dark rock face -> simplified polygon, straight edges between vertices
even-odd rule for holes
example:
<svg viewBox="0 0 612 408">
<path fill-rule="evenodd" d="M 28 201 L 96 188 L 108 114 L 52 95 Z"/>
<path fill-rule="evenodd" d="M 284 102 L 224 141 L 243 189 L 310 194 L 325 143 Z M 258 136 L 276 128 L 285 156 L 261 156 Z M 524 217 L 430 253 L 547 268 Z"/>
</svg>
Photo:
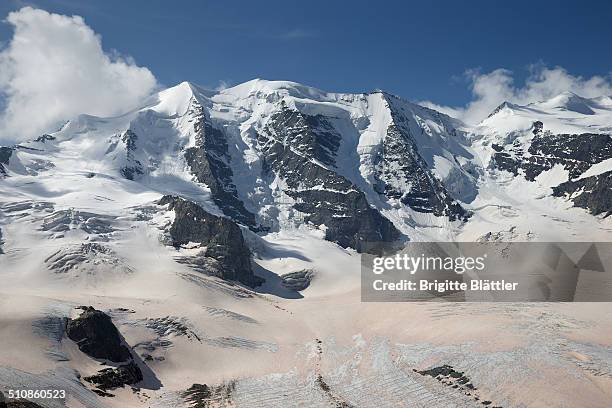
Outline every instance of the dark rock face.
<svg viewBox="0 0 612 408">
<path fill-rule="evenodd" d="M 557 164 L 562 165 L 569 173 L 570 179 L 576 178 L 595 164 L 612 157 L 612 138 L 605 134 L 552 134 L 542 130 L 543 126 L 542 122 L 535 122 L 533 129 L 534 136 L 527 150 L 529 155 L 525 155 L 525 146 L 517 140 L 508 146 L 492 145 L 495 152 L 492 159 L 493 167 L 508 171 L 517 176 L 521 170 L 527 180 L 534 181 L 537 176 L 543 172 L 551 169 Z"/>
<path fill-rule="evenodd" d="M 39 142 L 44 143 L 48 141 L 52 141 L 56 140 L 56 137 L 53 136 L 48 134 L 44 134 L 35 139 L 35 142 Z"/>
<path fill-rule="evenodd" d="M 85 377 L 84 380 L 95 385 L 98 388 L 104 391 L 111 389 L 122 387 L 125 385 L 133 385 L 143 380 L 143 376 L 141 370 L 134 361 L 130 361 L 128 364 L 122 365 L 115 368 L 106 368 L 91 376 Z"/>
<path fill-rule="evenodd" d="M 512 109 L 518 106 L 516 105 L 506 101 L 504 102 L 503 102 L 494 109 L 487 117 L 488 118 L 492 117 L 502 110 L 507 107 L 511 109 Z"/>
<path fill-rule="evenodd" d="M 0 255 L 5 253 L 4 252 L 2 247 L 4 243 L 4 242 L 2 238 L 2 230 L 0 227 Z"/>
<path fill-rule="evenodd" d="M 427 164 L 420 155 L 416 143 L 410 134 L 410 130 L 401 126 L 401 121 L 399 125 L 393 124 L 388 127 L 382 151 L 377 164 L 378 176 L 377 191 L 387 197 L 397 199 L 417 212 L 432 213 L 437 216 L 447 216 L 451 221 L 458 220 L 466 220 L 470 214 L 458 202 L 453 199 L 444 186 L 432 173 L 428 168 Z"/>
<path fill-rule="evenodd" d="M 285 287 L 297 291 L 301 291 L 306 289 L 310 284 L 315 273 L 311 270 L 303 270 L 285 274 L 280 276 L 282 282 L 280 283 Z"/>
<path fill-rule="evenodd" d="M 492 158 L 492 167 L 507 171 L 515 175 L 523 174 L 527 180 L 532 181 L 543 172 L 551 169 L 556 165 L 560 165 L 569 172 L 569 180 L 553 188 L 553 195 L 559 197 L 570 197 L 575 206 L 587 209 L 594 215 L 603 214 L 608 215 L 612 212 L 611 172 L 573 181 L 595 164 L 612 158 L 612 137 L 607 134 L 553 134 L 543 130 L 544 124 L 538 121 L 533 124 L 532 132 L 534 136 L 529 146 L 524 146 L 518 139 L 508 146 L 491 145 L 495 152 Z"/>
<path fill-rule="evenodd" d="M 66 326 L 67 337 L 76 342 L 80 350 L 93 358 L 116 362 L 124 362 L 132 358 L 129 349 L 122 342 L 120 334 L 108 315 L 90 306 L 85 308 L 81 315 L 77 318 L 68 320 Z"/>
<path fill-rule="evenodd" d="M 134 384 L 143 380 L 143 375 L 141 370 L 134 360 L 129 348 L 124 345 L 120 334 L 108 315 L 90 306 L 82 307 L 83 311 L 77 319 L 68 319 L 66 326 L 66 333 L 69 338 L 77 343 L 80 350 L 93 358 L 107 360 L 105 362 L 122 363 L 115 367 L 104 368 L 91 376 L 84 377 L 84 380 L 96 386 L 95 392 L 102 396 L 113 396 L 105 392 L 107 390 Z"/>
<path fill-rule="evenodd" d="M 7 172 L 5 166 L 7 166 L 14 150 L 13 148 L 9 147 L 0 147 L 0 176 L 6 176 Z"/>
<path fill-rule="evenodd" d="M 374 164 L 376 168 L 375 189 L 378 193 L 401 202 L 417 212 L 430 213 L 439 217 L 446 217 L 451 221 L 468 219 L 471 213 L 463 208 L 456 199 L 462 198 L 469 202 L 474 199 L 477 193 L 477 187 L 473 180 L 475 168 L 452 168 L 444 184 L 432 172 L 420 149 L 431 149 L 427 144 L 421 145 L 424 141 L 432 138 L 431 134 L 427 135 L 427 125 L 418 120 L 416 126 L 413 112 L 404 110 L 398 97 L 383 92 L 384 100 L 390 110 L 392 121 L 387 130 L 382 147 L 377 153 Z M 446 136 L 437 139 L 438 144 L 463 157 L 473 157 L 462 145 L 465 141 L 450 122 L 438 112 L 423 109 L 423 115 L 428 115 L 437 123 L 446 130 Z"/>
<path fill-rule="evenodd" d="M 126 147 L 127 156 L 127 160 L 129 164 L 121 168 L 120 172 L 125 179 L 133 180 L 138 175 L 144 174 L 142 163 L 134 157 L 134 151 L 136 150 L 138 137 L 133 131 L 128 129 L 123 135 L 121 139 Z"/>
<path fill-rule="evenodd" d="M 213 127 L 206 117 L 203 107 L 195 103 L 192 108 L 197 119 L 194 128 L 196 135 L 196 146 L 185 150 L 185 159 L 197 181 L 205 184 L 210 188 L 212 197 L 214 201 L 224 214 L 255 231 L 259 230 L 253 214 L 248 211 L 238 197 L 237 189 L 233 182 L 233 173 L 229 164 L 231 160 L 226 139 L 221 131 Z"/>
<path fill-rule="evenodd" d="M 7 402 L 0 391 L 0 408 L 43 408 L 42 406 L 34 402 L 23 399 L 13 400 Z"/>
<path fill-rule="evenodd" d="M 445 386 L 453 389 L 465 396 L 471 397 L 477 402 L 484 406 L 488 406 L 492 404 L 492 401 L 482 399 L 477 387 L 473 385 L 470 378 L 463 372 L 458 371 L 449 365 L 443 365 L 438 367 L 434 367 L 426 370 L 419 370 L 413 369 L 414 372 L 424 376 L 429 376 L 435 379 Z M 502 408 L 498 405 L 490 407 L 493 408 Z"/>
<path fill-rule="evenodd" d="M 553 195 L 561 197 L 570 197 L 575 206 L 587 209 L 594 215 L 605 214 L 606 217 L 612 214 L 612 170 L 608 172 L 574 181 L 567 181 L 553 188 Z"/>
<path fill-rule="evenodd" d="M 335 166 L 335 156 L 341 137 L 323 116 L 310 116 L 285 107 L 271 117 L 268 124 L 258 136 L 258 146 L 264 156 L 263 165 L 264 175 L 271 179 L 278 175 L 288 185 L 284 192 L 295 200 L 294 209 L 302 213 L 304 222 L 326 227 L 325 238 L 342 246 L 362 250 L 365 242 L 395 241 L 402 236 L 390 221 L 369 205 L 364 194 L 353 183 L 328 168 Z"/>
<path fill-rule="evenodd" d="M 173 241 L 173 245 L 178 246 L 192 242 L 196 242 L 206 247 L 200 255 L 215 261 L 208 272 L 227 280 L 238 281 L 250 287 L 255 287 L 261 283 L 261 279 L 253 274 L 250 261 L 250 252 L 246 244 L 239 226 L 230 219 L 216 216 L 207 212 L 198 205 L 190 201 L 174 196 L 165 196 L 159 201 L 159 205 L 169 205 L 169 209 L 175 211 L 175 218 L 169 232 Z"/>
<path fill-rule="evenodd" d="M 533 124 L 533 126 L 532 133 L 535 135 L 542 133 L 543 129 L 543 122 L 539 121 L 535 121 Z"/>
<path fill-rule="evenodd" d="M 190 388 L 183 392 L 181 396 L 187 403 L 190 408 L 207 408 L 215 406 L 233 406 L 233 394 L 235 390 L 235 381 L 230 382 L 214 386 L 209 386 L 206 384 L 193 384 Z"/>
</svg>

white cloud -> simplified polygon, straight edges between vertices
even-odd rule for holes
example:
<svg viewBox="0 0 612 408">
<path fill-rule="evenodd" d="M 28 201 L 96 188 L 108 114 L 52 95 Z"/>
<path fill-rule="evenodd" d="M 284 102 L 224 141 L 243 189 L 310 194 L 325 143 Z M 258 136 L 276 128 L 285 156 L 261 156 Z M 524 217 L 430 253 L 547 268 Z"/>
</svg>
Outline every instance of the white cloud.
<svg viewBox="0 0 612 408">
<path fill-rule="evenodd" d="M 25 7 L 9 14 L 6 21 L 14 27 L 14 36 L 0 53 L 0 90 L 5 98 L 3 111 L 0 115 L 0 141 L 19 141 L 53 130 L 61 122 L 81 113 L 103 116 L 118 114 L 134 107 L 157 87 L 156 79 L 147 68 L 136 66 L 131 58 L 119 56 L 115 51 L 110 55 L 103 51 L 100 38 L 84 21 L 80 16 L 64 16 L 29 7 Z"/>
<path fill-rule="evenodd" d="M 463 120 L 471 125 L 477 123 L 483 119 L 502 102 L 507 101 L 518 104 L 526 104 L 549 99 L 565 91 L 570 91 L 584 97 L 590 98 L 605 95 L 612 95 L 612 84 L 609 78 L 598 76 L 587 78 L 570 74 L 562 67 L 548 68 L 541 65 L 530 66 L 530 74 L 522 87 L 514 86 L 513 72 L 501 68 L 484 74 L 474 70 L 469 70 L 466 74 L 470 82 L 473 100 L 463 107 L 451 107 L 439 105 L 429 101 L 422 102 L 422 104 Z"/>
</svg>

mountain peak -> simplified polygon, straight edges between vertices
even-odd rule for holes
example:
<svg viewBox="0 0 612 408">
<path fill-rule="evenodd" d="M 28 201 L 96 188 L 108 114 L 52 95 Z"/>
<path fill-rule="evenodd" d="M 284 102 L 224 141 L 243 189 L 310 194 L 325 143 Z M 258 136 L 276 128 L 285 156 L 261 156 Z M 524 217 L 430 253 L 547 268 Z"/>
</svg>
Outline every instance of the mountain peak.
<svg viewBox="0 0 612 408">
<path fill-rule="evenodd" d="M 501 111 L 505 109 L 514 110 L 520 108 L 520 106 L 507 101 L 504 101 L 493 110 L 487 117 L 487 119 L 492 117 L 494 116 Z"/>
<path fill-rule="evenodd" d="M 326 99 L 328 94 L 322 90 L 295 82 L 291 81 L 277 80 L 269 80 L 257 78 L 220 91 L 221 94 L 226 94 L 233 95 L 240 98 L 248 98 L 254 96 L 277 94 L 291 96 L 299 98 Z"/>
<path fill-rule="evenodd" d="M 155 97 L 153 105 L 148 108 L 152 110 L 170 117 L 183 115 L 188 109 L 194 99 L 200 100 L 203 95 L 203 90 L 197 86 L 187 81 L 183 81 L 177 85 L 160 91 Z"/>
<path fill-rule="evenodd" d="M 596 103 L 590 99 L 582 97 L 570 91 L 565 91 L 545 101 L 536 103 L 531 105 L 539 108 L 550 109 L 558 109 L 566 111 L 569 111 L 586 115 L 591 115 L 595 114 L 592 108 L 595 107 Z"/>
</svg>

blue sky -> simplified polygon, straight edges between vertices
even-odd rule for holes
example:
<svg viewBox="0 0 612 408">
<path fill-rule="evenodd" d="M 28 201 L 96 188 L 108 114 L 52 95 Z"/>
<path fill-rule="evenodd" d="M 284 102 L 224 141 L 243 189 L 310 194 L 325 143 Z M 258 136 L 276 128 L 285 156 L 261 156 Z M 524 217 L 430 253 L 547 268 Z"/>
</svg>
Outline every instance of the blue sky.
<svg viewBox="0 0 612 408">
<path fill-rule="evenodd" d="M 501 2 L 474 0 L 466 2 L 456 1 L 271 1 L 53 0 L 5 0 L 0 5 L 1 16 L 28 5 L 55 13 L 82 16 L 86 24 L 101 36 L 104 50 L 111 55 L 115 52 L 133 57 L 138 65 L 149 68 L 161 86 L 171 86 L 186 79 L 213 89 L 221 84 L 233 85 L 255 78 L 292 80 L 330 91 L 359 92 L 382 89 L 415 101 L 432 101 L 434 107 L 468 121 L 477 121 L 503 99 L 525 102 L 536 96 L 547 97 L 565 87 L 576 92 L 593 95 L 610 89 L 612 65 L 612 2 L 550 1 L 546 0 Z M 536 89 L 549 88 L 548 92 L 535 92 L 528 79 L 533 77 L 534 68 L 540 76 L 542 68 L 562 67 L 566 82 L 558 80 L 555 72 L 537 80 Z M 13 25 L 0 23 L 0 43 L 6 47 L 13 35 Z M 604 86 L 594 89 L 587 81 L 594 76 L 604 79 Z M 485 89 L 481 95 L 474 91 L 481 78 Z"/>
<path fill-rule="evenodd" d="M 66 0 L 25 2 L 9 0 L 0 6 L 2 16 L 27 4 L 57 13 L 82 15 L 89 26 L 101 35 L 104 48 L 133 56 L 138 64 L 148 67 L 162 84 L 169 86 L 185 79 L 208 86 L 216 86 L 221 82 L 236 84 L 256 77 L 292 80 L 332 91 L 364 91 L 381 88 L 413 100 L 432 100 L 442 104 L 461 105 L 471 98 L 463 73 L 468 69 L 477 68 L 485 72 L 498 68 L 510 69 L 519 83 L 528 73 L 527 66 L 536 63 L 563 67 L 576 76 L 607 75 L 612 69 L 612 25 L 609 20 L 612 15 L 612 2 L 550 1 L 518 1 L 506 2 L 484 1 L 303 1 L 104 1 Z M 8 41 L 13 28 L 4 23 L 0 29 L 0 40 Z"/>
</svg>

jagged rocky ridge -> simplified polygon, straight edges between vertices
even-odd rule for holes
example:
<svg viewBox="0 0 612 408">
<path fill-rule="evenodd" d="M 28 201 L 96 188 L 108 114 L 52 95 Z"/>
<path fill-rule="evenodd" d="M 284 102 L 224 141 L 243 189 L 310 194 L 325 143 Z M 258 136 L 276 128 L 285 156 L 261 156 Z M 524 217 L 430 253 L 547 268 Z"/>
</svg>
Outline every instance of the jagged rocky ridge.
<svg viewBox="0 0 612 408">
<path fill-rule="evenodd" d="M 569 197 L 576 206 L 587 209 L 594 215 L 603 214 L 608 215 L 612 209 L 612 198 L 610 178 L 610 172 L 584 178 L 578 178 L 594 165 L 612 159 L 612 137 L 607 134 L 586 133 L 582 134 L 557 134 L 544 130 L 544 124 L 540 121 L 534 121 L 532 128 L 533 137 L 526 141 L 518 138 L 508 145 L 492 144 L 493 154 L 491 164 L 494 168 L 507 171 L 515 175 L 521 175 L 530 181 L 534 181 L 541 173 L 552 169 L 556 164 L 561 166 L 569 173 L 569 180 L 553 188 L 553 195 L 560 197 Z"/>
<path fill-rule="evenodd" d="M 251 267 L 250 252 L 246 244 L 239 226 L 228 218 L 213 215 L 207 212 L 201 207 L 195 203 L 176 196 L 163 196 L 159 202 L 160 206 L 167 205 L 169 210 L 174 211 L 175 217 L 169 231 L 174 246 L 181 246 L 191 242 L 200 244 L 203 249 L 197 257 L 205 258 L 210 261 L 207 265 L 207 274 L 219 276 L 224 279 L 238 281 L 248 286 L 254 287 L 261 283 L 261 279 L 254 275 Z"/>
<path fill-rule="evenodd" d="M 93 375 L 84 377 L 84 380 L 96 386 L 100 395 L 109 396 L 106 392 L 107 390 L 135 384 L 143 380 L 143 374 L 119 332 L 108 315 L 90 306 L 82 308 L 82 313 L 76 319 L 68 319 L 66 323 L 66 334 L 68 338 L 75 342 L 81 351 L 91 357 L 103 361 L 108 364 L 116 363 L 114 367 L 105 368 Z"/>
<path fill-rule="evenodd" d="M 426 162 L 421 155 L 417 141 L 412 133 L 410 120 L 406 116 L 401 109 L 392 109 L 393 123 L 389 125 L 383 142 L 382 149 L 375 164 L 377 170 L 375 190 L 389 198 L 399 199 L 405 205 L 418 212 L 431 213 L 437 216 L 446 217 L 451 221 L 460 220 L 466 220 L 470 214 L 455 200 L 442 182 L 434 176 Z M 385 95 L 386 101 L 391 106 L 399 101 L 393 101 L 392 97 Z M 446 125 L 441 115 L 436 115 L 441 123 Z M 452 136 L 459 139 L 458 133 L 454 129 Z M 462 153 L 469 156 L 468 152 L 463 149 Z M 424 133 L 424 129 L 420 127 L 419 132 Z"/>
<path fill-rule="evenodd" d="M 256 231 L 260 229 L 257 225 L 254 215 L 248 211 L 238 197 L 236 187 L 233 182 L 233 173 L 229 164 L 231 159 L 228 153 L 228 147 L 226 138 L 221 131 L 213 127 L 207 118 L 203 107 L 198 103 L 193 103 L 191 113 L 194 117 L 195 146 L 185 150 L 185 158 L 196 180 L 210 187 L 212 198 L 217 205 L 227 216 Z"/>
<path fill-rule="evenodd" d="M 122 175 L 126 178 L 130 180 L 134 180 L 138 175 L 144 174 L 143 167 L 142 163 L 134 157 L 134 153 L 137 148 L 137 143 L 138 137 L 132 130 L 128 129 L 121 138 L 121 141 L 124 143 L 126 151 L 126 158 L 127 164 L 122 167 L 120 171 Z"/>
<path fill-rule="evenodd" d="M 7 175 L 7 171 L 5 167 L 9 164 L 9 161 L 11 156 L 13 152 L 13 148 L 9 147 L 1 147 L 0 145 L 0 176 L 5 176 Z"/>
<path fill-rule="evenodd" d="M 67 337 L 75 342 L 81 351 L 93 358 L 105 360 L 118 363 L 124 362 L 131 358 L 130 350 L 123 343 L 120 334 L 108 315 L 91 307 L 84 307 L 80 316 L 74 319 L 68 319 L 66 325 L 66 331 Z"/>
<path fill-rule="evenodd" d="M 594 215 L 604 214 L 607 217 L 612 214 L 612 170 L 599 175 L 584 178 L 574 181 L 567 181 L 553 188 L 553 195 L 560 197 L 568 197 L 573 202 L 575 206 L 587 209 Z"/>
<path fill-rule="evenodd" d="M 521 170 L 526 179 L 532 181 L 543 172 L 552 169 L 557 163 L 567 170 L 571 179 L 578 177 L 593 165 L 612 158 L 612 138 L 605 134 L 593 134 L 589 133 L 572 135 L 568 134 L 554 134 L 542 130 L 543 122 L 536 121 L 533 125 L 534 136 L 527 147 L 517 139 L 511 145 L 502 146 L 493 143 L 492 147 L 495 152 L 493 156 L 493 161 L 496 167 L 510 172 L 517 176 Z"/>
<path fill-rule="evenodd" d="M 369 205 L 364 193 L 348 180 L 330 169 L 335 163 L 335 158 L 341 137 L 324 117 L 306 115 L 285 107 L 270 118 L 267 125 L 258 135 L 258 145 L 263 154 L 263 175 L 272 178 L 278 177 L 283 179 L 287 185 L 284 192 L 295 201 L 293 208 L 303 214 L 303 222 L 325 227 L 325 238 L 342 246 L 362 250 L 364 243 L 371 242 L 387 242 L 399 239 L 401 234 L 390 221 Z"/>
</svg>

